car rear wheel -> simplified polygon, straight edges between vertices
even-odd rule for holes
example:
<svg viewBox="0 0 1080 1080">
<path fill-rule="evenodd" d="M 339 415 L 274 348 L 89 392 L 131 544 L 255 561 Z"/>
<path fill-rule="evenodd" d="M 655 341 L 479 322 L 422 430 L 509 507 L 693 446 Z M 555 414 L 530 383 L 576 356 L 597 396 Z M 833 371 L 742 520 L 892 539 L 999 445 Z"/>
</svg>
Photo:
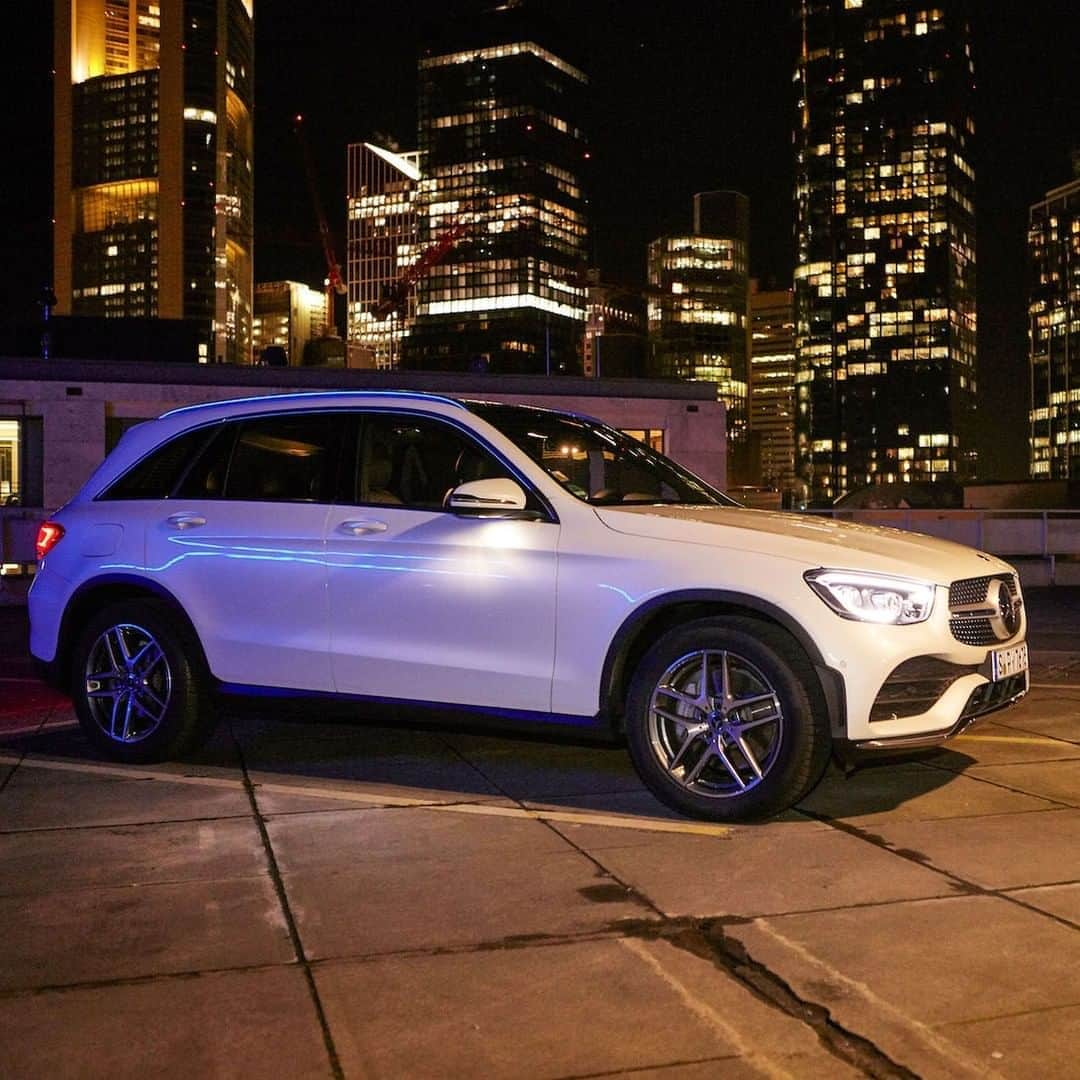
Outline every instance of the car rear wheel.
<svg viewBox="0 0 1080 1080">
<path fill-rule="evenodd" d="M 828 762 L 831 745 L 827 719 L 813 710 L 809 688 L 814 675 L 806 658 L 785 633 L 757 620 L 714 616 L 677 627 L 660 638 L 645 656 L 635 675 L 627 702 L 626 731 L 631 758 L 646 785 L 664 803 L 690 816 L 718 821 L 755 819 L 778 813 L 800 800 L 818 782 Z"/>
<path fill-rule="evenodd" d="M 206 689 L 197 648 L 190 640 L 168 606 L 153 600 L 131 600 L 112 605 L 91 619 L 74 649 L 71 686 L 76 712 L 85 735 L 99 752 L 118 761 L 151 762 L 178 757 L 200 745 L 210 734 L 216 721 Z"/>
</svg>

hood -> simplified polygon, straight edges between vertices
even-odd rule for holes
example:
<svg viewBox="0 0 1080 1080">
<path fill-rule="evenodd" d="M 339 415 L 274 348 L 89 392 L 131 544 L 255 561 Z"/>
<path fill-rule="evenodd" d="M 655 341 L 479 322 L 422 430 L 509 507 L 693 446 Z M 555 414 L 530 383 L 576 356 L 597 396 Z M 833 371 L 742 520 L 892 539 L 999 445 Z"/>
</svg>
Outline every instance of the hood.
<svg viewBox="0 0 1080 1080">
<path fill-rule="evenodd" d="M 922 534 L 807 515 L 729 507 L 647 506 L 594 509 L 605 526 L 624 534 L 745 551 L 750 550 L 818 567 L 872 571 L 919 578 L 947 586 L 953 580 L 1013 570 L 1008 564 L 995 557 L 960 544 Z"/>
</svg>

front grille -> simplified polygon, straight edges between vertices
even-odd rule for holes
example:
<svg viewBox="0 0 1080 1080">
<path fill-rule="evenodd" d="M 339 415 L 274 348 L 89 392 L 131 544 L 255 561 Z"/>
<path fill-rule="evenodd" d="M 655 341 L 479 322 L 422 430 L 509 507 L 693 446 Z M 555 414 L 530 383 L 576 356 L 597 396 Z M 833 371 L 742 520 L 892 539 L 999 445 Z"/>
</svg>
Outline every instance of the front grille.
<svg viewBox="0 0 1080 1080">
<path fill-rule="evenodd" d="M 918 715 L 929 710 L 958 678 L 978 671 L 978 665 L 957 665 L 931 657 L 917 657 L 902 663 L 888 676 L 877 695 L 870 712 L 870 722 L 876 722 Z"/>
<path fill-rule="evenodd" d="M 1007 634 L 1003 639 L 995 632 L 995 621 L 999 625 L 1008 624 L 1012 613 L 1011 609 L 1018 595 L 1018 585 L 1014 574 L 998 574 L 960 580 L 952 583 L 949 588 L 950 628 L 955 639 L 967 645 L 982 646 L 997 644 L 1011 636 Z M 1004 582 L 1008 591 L 1009 603 L 1002 596 L 1000 604 L 987 603 L 988 589 L 996 580 Z"/>
<path fill-rule="evenodd" d="M 962 643 L 975 646 L 983 646 L 996 643 L 998 639 L 988 618 L 954 618 L 950 623 L 950 627 L 955 638 Z"/>
<path fill-rule="evenodd" d="M 949 601 L 950 611 L 968 605 L 981 603 L 986 597 L 987 587 L 992 580 L 1004 580 L 1011 596 L 1015 597 L 1017 593 L 1017 588 L 1015 576 L 1011 574 L 1000 574 L 954 581 L 949 588 Z"/>
</svg>

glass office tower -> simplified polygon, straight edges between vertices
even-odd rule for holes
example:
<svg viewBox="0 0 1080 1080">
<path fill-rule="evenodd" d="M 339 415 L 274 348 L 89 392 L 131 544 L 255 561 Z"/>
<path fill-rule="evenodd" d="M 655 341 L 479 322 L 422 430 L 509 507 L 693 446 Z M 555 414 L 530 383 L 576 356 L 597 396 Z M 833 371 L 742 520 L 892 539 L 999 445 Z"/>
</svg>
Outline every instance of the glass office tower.
<svg viewBox="0 0 1080 1080">
<path fill-rule="evenodd" d="M 430 43 L 419 61 L 419 145 L 421 170 L 416 201 L 421 252 L 456 232 L 445 253 L 417 282 L 416 322 L 404 345 L 402 367 L 440 370 L 568 374 L 579 370 L 579 345 L 585 323 L 587 232 L 583 175 L 589 155 L 584 127 L 587 77 L 565 57 L 557 32 L 524 3 L 503 3 L 448 23 L 439 39 Z"/>
<path fill-rule="evenodd" d="M 749 198 L 733 191 L 713 191 L 693 195 L 693 227 L 690 233 L 659 237 L 648 248 L 648 283 L 649 375 L 713 381 L 727 410 L 727 431 L 733 464 L 739 465 L 736 452 L 746 434 L 747 416 L 750 326 L 748 259 L 749 237 Z"/>
<path fill-rule="evenodd" d="M 795 313 L 798 374 L 797 447 L 799 477 L 808 498 L 822 502 L 869 483 L 971 477 L 975 472 L 975 237 L 972 98 L 974 89 L 969 6 L 964 0 L 939 0 L 933 5 L 905 0 L 795 0 L 800 46 L 795 70 L 796 232 Z"/>
<path fill-rule="evenodd" d="M 376 369 L 398 368 L 404 339 L 411 333 L 416 311 L 415 290 L 409 289 L 389 311 L 388 300 L 396 283 L 417 257 L 417 222 L 415 200 L 420 174 L 417 152 L 404 152 L 366 142 L 349 145 L 347 161 L 347 237 L 348 339 L 372 351 Z"/>
<path fill-rule="evenodd" d="M 186 319 L 202 323 L 197 358 L 205 362 L 251 362 L 253 206 L 253 11 L 249 0 L 55 0 L 54 203 L 54 275 L 58 314 Z"/>
<path fill-rule="evenodd" d="M 1029 304 L 1029 337 L 1031 380 L 1030 468 L 1033 479 L 1080 479 L 1080 157 L 1077 158 L 1078 179 L 1048 192 L 1044 200 L 1031 206 L 1028 242 L 1031 288 Z"/>
<path fill-rule="evenodd" d="M 793 300 L 791 289 L 759 290 L 753 281 L 750 298 L 752 327 L 749 421 L 750 432 L 758 437 L 760 450 L 760 478 L 762 483 L 774 486 L 783 493 L 792 492 L 795 479 L 794 464 L 795 368 Z"/>
</svg>

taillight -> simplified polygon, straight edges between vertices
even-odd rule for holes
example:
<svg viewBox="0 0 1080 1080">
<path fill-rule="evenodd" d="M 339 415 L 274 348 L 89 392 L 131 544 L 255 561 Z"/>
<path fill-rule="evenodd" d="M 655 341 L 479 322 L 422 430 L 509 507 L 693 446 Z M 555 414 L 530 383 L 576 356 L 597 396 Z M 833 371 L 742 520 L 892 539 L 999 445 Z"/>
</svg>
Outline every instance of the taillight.
<svg viewBox="0 0 1080 1080">
<path fill-rule="evenodd" d="M 52 550 L 65 534 L 65 528 L 56 521 L 45 521 L 40 527 L 37 535 L 35 547 L 37 559 L 41 560 Z"/>
</svg>

